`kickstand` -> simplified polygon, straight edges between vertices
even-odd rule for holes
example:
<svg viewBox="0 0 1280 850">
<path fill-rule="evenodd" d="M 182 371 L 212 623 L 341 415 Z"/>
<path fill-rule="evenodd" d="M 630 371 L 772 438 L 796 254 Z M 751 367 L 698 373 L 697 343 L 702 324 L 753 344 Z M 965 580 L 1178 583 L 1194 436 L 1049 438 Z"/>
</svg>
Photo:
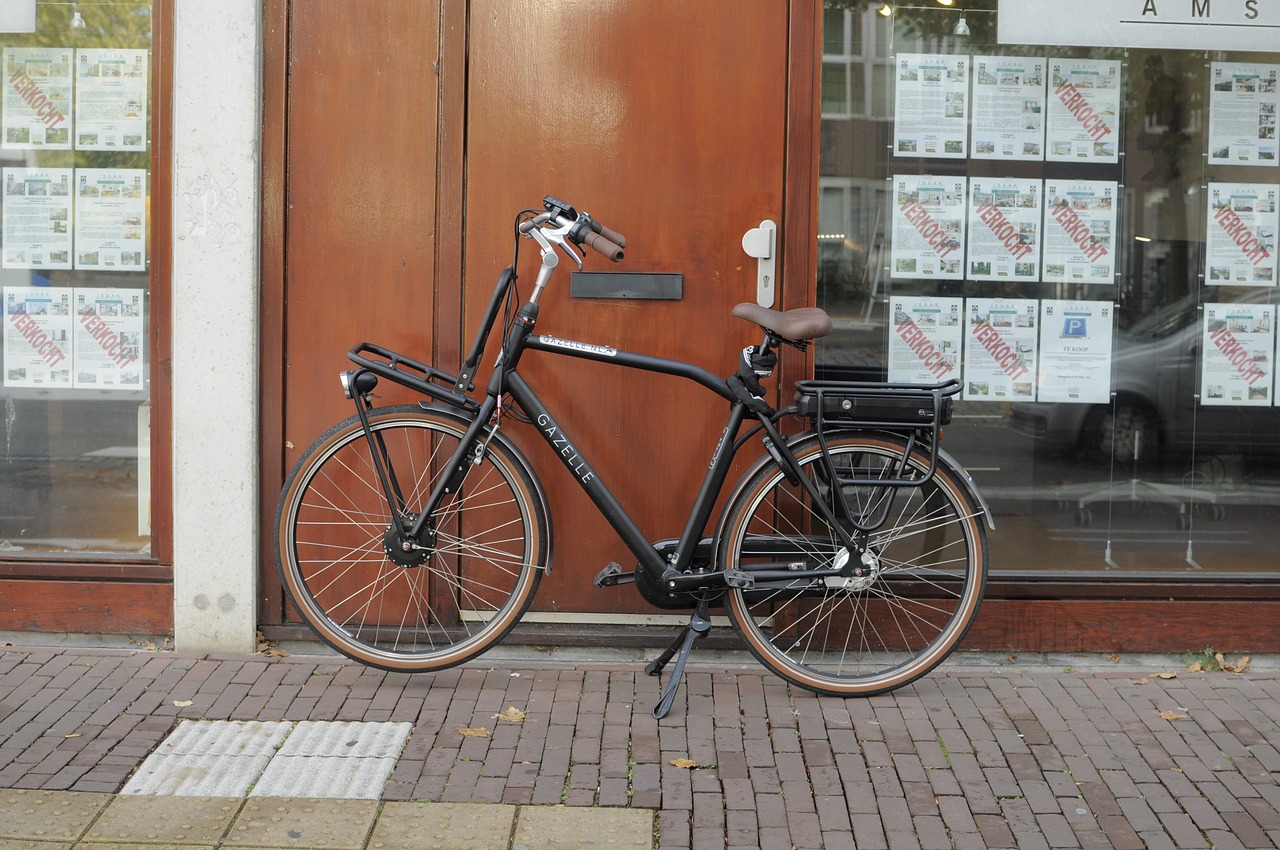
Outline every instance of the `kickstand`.
<svg viewBox="0 0 1280 850">
<path fill-rule="evenodd" d="M 676 657 L 676 664 L 660 700 L 651 713 L 657 720 L 667 716 L 682 680 L 684 667 L 695 641 L 709 632 L 711 625 L 708 602 L 700 601 L 688 624 L 679 634 L 671 646 L 645 668 L 647 675 L 658 676 L 672 657 Z"/>
</svg>

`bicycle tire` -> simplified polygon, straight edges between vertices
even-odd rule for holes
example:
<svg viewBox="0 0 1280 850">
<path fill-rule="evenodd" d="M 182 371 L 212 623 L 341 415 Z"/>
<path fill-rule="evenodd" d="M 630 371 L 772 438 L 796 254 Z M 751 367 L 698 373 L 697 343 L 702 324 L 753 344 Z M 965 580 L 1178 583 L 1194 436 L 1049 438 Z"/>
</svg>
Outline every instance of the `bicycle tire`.
<svg viewBox="0 0 1280 850">
<path fill-rule="evenodd" d="M 978 611 L 987 578 L 987 541 L 981 512 L 967 484 L 948 466 L 940 463 L 931 481 L 917 487 L 875 487 L 872 482 L 890 465 L 890 458 L 905 458 L 906 443 L 896 435 L 847 431 L 826 434 L 834 470 L 853 514 L 865 517 L 874 509 L 886 509 L 886 523 L 869 535 L 869 551 L 875 555 L 862 578 L 791 582 L 776 580 L 727 591 L 726 605 L 732 623 L 756 659 L 785 680 L 816 693 L 838 696 L 868 696 L 893 690 L 926 675 L 951 653 L 966 633 Z M 734 494 L 722 530 L 720 564 L 750 572 L 772 566 L 829 567 L 841 551 L 832 529 L 815 515 L 810 499 L 798 484 L 791 484 L 775 460 L 764 459 Z M 801 468 L 828 500 L 833 494 L 817 437 L 812 435 L 791 446 Z M 929 458 L 914 450 L 907 459 L 908 475 L 924 476 Z"/>
<path fill-rule="evenodd" d="M 547 564 L 549 528 L 542 500 L 524 459 L 500 437 L 491 440 L 480 463 L 469 464 L 465 477 L 436 513 L 436 546 L 419 566 L 400 566 L 389 560 L 382 547 L 392 518 L 359 417 L 353 416 L 330 429 L 303 454 L 289 475 L 277 506 L 275 544 L 278 569 L 284 586 L 299 613 L 322 640 L 351 659 L 386 670 L 417 673 L 439 670 L 471 660 L 501 640 L 527 611 Z M 408 405 L 370 410 L 370 427 L 385 443 L 392 473 L 401 485 L 407 505 L 423 504 L 470 422 L 464 416 Z"/>
</svg>

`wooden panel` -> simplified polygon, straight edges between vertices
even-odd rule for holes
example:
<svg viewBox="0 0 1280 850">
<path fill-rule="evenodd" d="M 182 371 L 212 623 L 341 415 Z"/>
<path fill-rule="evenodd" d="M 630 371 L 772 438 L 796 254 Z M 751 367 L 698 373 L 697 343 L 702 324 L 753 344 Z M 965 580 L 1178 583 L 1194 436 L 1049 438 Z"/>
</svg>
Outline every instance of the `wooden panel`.
<svg viewBox="0 0 1280 850">
<path fill-rule="evenodd" d="M 368 339 L 428 361 L 432 358 L 436 258 L 435 199 L 438 80 L 434 64 L 439 42 L 440 3 L 400 0 L 354 4 L 340 0 L 293 2 L 278 0 L 267 5 L 264 165 L 264 222 L 284 237 L 283 244 L 264 241 L 265 349 L 284 370 L 264 368 L 268 398 L 283 398 L 283 414 L 264 418 L 264 504 L 263 621 L 280 622 L 284 602 L 270 549 L 275 497 L 284 476 L 316 436 L 355 411 L 340 391 L 336 374 L 351 367 L 344 354 L 354 343 Z M 378 390 L 384 404 L 408 400 L 410 396 L 387 384 Z"/>
<path fill-rule="evenodd" d="M 336 376 L 349 366 L 344 354 L 355 341 L 372 340 L 428 360 L 432 349 L 437 101 L 437 79 L 433 66 L 438 40 L 439 4 L 412 0 L 380 0 L 356 4 L 343 0 L 307 0 L 292 3 L 288 25 L 289 85 L 287 98 L 285 292 L 284 467 L 289 467 L 317 435 L 355 410 L 342 396 Z"/>
<path fill-rule="evenodd" d="M 566 274 L 561 273 L 542 301 L 541 332 L 694 362 L 719 373 L 731 372 L 740 348 L 759 341 L 753 327 L 728 315 L 733 303 L 754 300 L 756 268 L 740 247 L 743 232 L 769 217 L 786 229 L 782 189 L 787 127 L 787 5 L 776 0 L 657 0 L 645 3 L 547 4 L 539 0 L 483 0 L 471 4 L 467 172 L 467 332 L 472 332 L 501 268 L 510 262 L 513 214 L 551 194 L 587 210 L 629 239 L 626 262 L 608 269 L 684 274 L 683 301 L 569 300 Z M 521 371 L 649 537 L 677 536 L 727 413 L 724 402 L 686 381 L 530 354 Z M 610 560 L 633 565 L 630 554 L 532 432 L 510 425 L 548 482 L 556 534 L 555 569 L 534 604 L 550 610 L 647 610 L 631 589 L 598 591 L 589 579 Z M 587 268 L 604 271 L 607 261 L 592 253 Z M 532 262 L 522 268 L 528 289 L 533 276 Z M 526 243 L 524 259 L 537 257 Z"/>
<path fill-rule="evenodd" d="M 1167 599 L 1145 600 L 987 599 L 963 644 L 966 649 L 1018 652 L 1144 652 L 1167 653 L 1197 652 L 1207 647 L 1232 652 L 1275 652 L 1280 649 L 1280 602 L 1175 600 Z"/>
<path fill-rule="evenodd" d="M 173 629 L 172 585 L 165 583 L 92 583 L 45 581 L 0 581 L 0 630 L 11 631 L 96 633 L 172 634 Z"/>
<path fill-rule="evenodd" d="M 282 621 L 285 597 L 274 563 L 273 527 L 277 497 L 286 472 L 283 433 L 284 357 L 286 178 L 286 102 L 288 71 L 288 0 L 265 0 L 263 16 L 263 98 L 261 275 L 260 336 L 260 506 L 259 617 L 264 624 Z"/>
</svg>

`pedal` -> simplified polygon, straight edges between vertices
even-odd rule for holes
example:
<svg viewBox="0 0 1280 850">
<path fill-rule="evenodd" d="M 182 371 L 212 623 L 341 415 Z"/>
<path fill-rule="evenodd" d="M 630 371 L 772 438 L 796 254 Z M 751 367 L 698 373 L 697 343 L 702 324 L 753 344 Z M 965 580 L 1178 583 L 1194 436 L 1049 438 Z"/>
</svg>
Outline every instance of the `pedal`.
<svg viewBox="0 0 1280 850">
<path fill-rule="evenodd" d="M 621 566 L 616 562 L 611 562 L 598 573 L 594 580 L 594 584 L 599 588 L 611 587 L 623 584 L 632 583 L 636 580 L 634 572 L 624 572 Z"/>
<path fill-rule="evenodd" d="M 754 587 L 755 583 L 755 579 L 753 575 L 744 571 L 735 569 L 724 571 L 724 582 L 727 587 L 735 589 L 750 589 Z"/>
</svg>

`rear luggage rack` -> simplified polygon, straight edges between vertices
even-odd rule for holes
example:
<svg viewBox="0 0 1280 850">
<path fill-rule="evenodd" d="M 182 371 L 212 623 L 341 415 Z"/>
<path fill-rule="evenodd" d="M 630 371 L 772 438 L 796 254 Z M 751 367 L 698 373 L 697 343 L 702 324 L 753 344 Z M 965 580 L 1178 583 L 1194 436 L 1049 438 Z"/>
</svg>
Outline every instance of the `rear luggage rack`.
<svg viewBox="0 0 1280 850">
<path fill-rule="evenodd" d="M 832 420 L 862 427 L 886 428 L 891 430 L 936 428 L 951 423 L 954 396 L 961 390 L 962 384 L 956 380 L 935 384 L 922 384 L 812 380 L 796 382 L 796 406 L 798 415 L 819 422 Z"/>
<path fill-rule="evenodd" d="M 953 380 L 936 384 L 925 384 L 815 380 L 796 382 L 796 414 L 811 421 L 821 446 L 829 473 L 835 481 L 837 475 L 831 461 L 825 432 L 827 428 L 847 425 L 851 427 L 880 429 L 901 434 L 908 439 L 895 469 L 881 470 L 873 477 L 843 483 L 879 487 L 918 487 L 931 480 L 936 469 L 942 425 L 950 423 L 953 411 L 953 397 L 964 387 L 960 381 Z M 928 459 L 928 467 L 924 474 L 915 473 L 904 475 L 909 457 L 918 448 Z M 877 527 L 883 518 L 869 523 L 854 516 L 845 505 L 840 505 L 844 517 L 862 530 Z"/>
</svg>

